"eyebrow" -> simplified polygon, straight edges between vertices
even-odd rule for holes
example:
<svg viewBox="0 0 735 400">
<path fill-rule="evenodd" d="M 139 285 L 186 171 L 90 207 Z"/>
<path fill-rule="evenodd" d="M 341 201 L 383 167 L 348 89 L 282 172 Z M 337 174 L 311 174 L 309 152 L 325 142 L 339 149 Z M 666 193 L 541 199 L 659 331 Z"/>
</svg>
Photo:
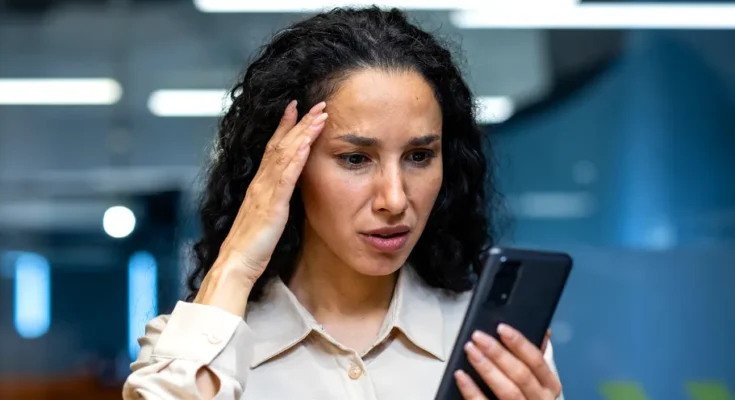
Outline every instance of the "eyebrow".
<svg viewBox="0 0 735 400">
<path fill-rule="evenodd" d="M 356 146 L 365 147 L 377 146 L 380 142 L 378 139 L 356 135 L 357 134 L 346 134 L 336 137 L 335 139 L 347 142 Z M 426 146 L 442 138 L 438 135 L 434 134 L 411 138 L 408 145 L 415 146 Z"/>
<path fill-rule="evenodd" d="M 424 135 L 426 136 L 416 137 L 412 138 L 409 142 L 410 145 L 415 146 L 426 146 L 432 143 L 441 139 L 440 135 Z"/>
</svg>

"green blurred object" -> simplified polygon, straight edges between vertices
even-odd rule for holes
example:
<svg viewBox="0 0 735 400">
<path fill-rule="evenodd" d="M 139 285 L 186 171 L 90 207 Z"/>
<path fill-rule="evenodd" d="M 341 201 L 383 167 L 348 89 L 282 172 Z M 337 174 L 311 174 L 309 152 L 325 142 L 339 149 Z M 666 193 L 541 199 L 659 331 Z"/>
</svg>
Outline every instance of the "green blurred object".
<svg viewBox="0 0 735 400">
<path fill-rule="evenodd" d="M 633 382 L 605 382 L 600 386 L 600 391 L 605 400 L 648 400 L 648 398 L 640 384 Z"/>
<path fill-rule="evenodd" d="M 688 382 L 686 386 L 687 395 L 694 400 L 735 400 L 732 395 L 723 384 L 716 382 Z"/>
</svg>

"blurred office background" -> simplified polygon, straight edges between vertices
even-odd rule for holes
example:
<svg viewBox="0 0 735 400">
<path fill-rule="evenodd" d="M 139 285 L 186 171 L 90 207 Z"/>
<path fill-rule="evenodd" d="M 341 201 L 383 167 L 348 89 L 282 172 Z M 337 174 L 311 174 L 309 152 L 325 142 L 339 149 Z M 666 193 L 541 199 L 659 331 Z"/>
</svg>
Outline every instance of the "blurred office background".
<svg viewBox="0 0 735 400">
<path fill-rule="evenodd" d="M 503 241 L 516 245 L 569 251 L 577 265 L 552 326 L 557 360 L 568 400 L 735 400 L 735 138 L 735 1 L 646 3 L 560 0 L 422 1 L 395 0 L 381 3 L 406 7 L 417 20 L 461 45 L 469 80 L 482 105 L 481 121 L 495 146 L 501 186 L 513 221 Z M 0 0 L 0 399 L 117 398 L 146 320 L 167 311 L 183 296 L 189 246 L 197 234 L 195 201 L 224 94 L 255 49 L 276 30 L 302 16 L 297 10 L 331 2 L 192 0 Z"/>
</svg>

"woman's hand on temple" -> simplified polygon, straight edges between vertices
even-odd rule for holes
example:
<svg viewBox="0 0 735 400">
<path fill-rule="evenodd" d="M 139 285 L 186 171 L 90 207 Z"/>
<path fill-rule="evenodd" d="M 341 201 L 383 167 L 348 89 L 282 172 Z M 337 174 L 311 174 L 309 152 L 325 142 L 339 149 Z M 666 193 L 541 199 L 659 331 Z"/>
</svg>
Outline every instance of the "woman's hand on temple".
<svg viewBox="0 0 735 400">
<path fill-rule="evenodd" d="M 289 214 L 289 205 L 294 189 L 309 155 L 311 145 L 323 129 L 327 116 L 323 111 L 327 104 L 323 102 L 317 104 L 297 123 L 298 116 L 296 102 L 292 101 L 287 107 L 278 127 L 266 147 L 260 167 L 249 186 L 234 222 L 220 249 L 219 256 L 204 279 L 194 302 L 218 306 L 237 315 L 243 315 L 249 291 L 265 269 L 285 228 Z"/>
<path fill-rule="evenodd" d="M 556 400 L 560 395 L 562 390 L 559 378 L 551 369 L 544 358 L 542 351 L 525 338 L 521 333 L 506 325 L 502 324 L 497 328 L 503 344 L 487 334 L 480 332 L 473 333 L 473 340 L 465 345 L 465 350 L 471 364 L 483 380 L 480 384 L 487 385 L 499 400 Z M 462 371 L 456 371 L 455 378 L 461 393 L 466 400 L 486 400 L 485 396 L 469 375 Z M 546 347 L 547 337 L 542 348 Z"/>
</svg>

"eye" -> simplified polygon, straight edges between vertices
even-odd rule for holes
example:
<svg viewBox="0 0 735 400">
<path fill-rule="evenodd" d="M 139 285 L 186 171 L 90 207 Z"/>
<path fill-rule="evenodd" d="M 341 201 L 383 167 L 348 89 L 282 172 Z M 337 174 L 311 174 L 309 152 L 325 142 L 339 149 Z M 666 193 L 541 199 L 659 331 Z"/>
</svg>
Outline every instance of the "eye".
<svg viewBox="0 0 735 400">
<path fill-rule="evenodd" d="M 366 157 L 364 155 L 356 154 L 346 155 L 346 161 L 351 164 L 359 164 L 365 161 L 366 161 Z"/>
<path fill-rule="evenodd" d="M 367 164 L 370 161 L 368 157 L 362 154 L 354 153 L 349 154 L 339 155 L 340 163 L 343 164 L 346 168 L 355 169 L 360 168 Z"/>
<path fill-rule="evenodd" d="M 410 155 L 410 159 L 415 162 L 421 162 L 425 161 L 428 157 L 429 156 L 425 153 L 427 152 L 415 152 Z"/>
<path fill-rule="evenodd" d="M 429 150 L 418 150 L 410 153 L 407 158 L 410 162 L 421 165 L 424 165 L 429 163 L 431 159 L 435 157 L 435 153 Z"/>
</svg>

